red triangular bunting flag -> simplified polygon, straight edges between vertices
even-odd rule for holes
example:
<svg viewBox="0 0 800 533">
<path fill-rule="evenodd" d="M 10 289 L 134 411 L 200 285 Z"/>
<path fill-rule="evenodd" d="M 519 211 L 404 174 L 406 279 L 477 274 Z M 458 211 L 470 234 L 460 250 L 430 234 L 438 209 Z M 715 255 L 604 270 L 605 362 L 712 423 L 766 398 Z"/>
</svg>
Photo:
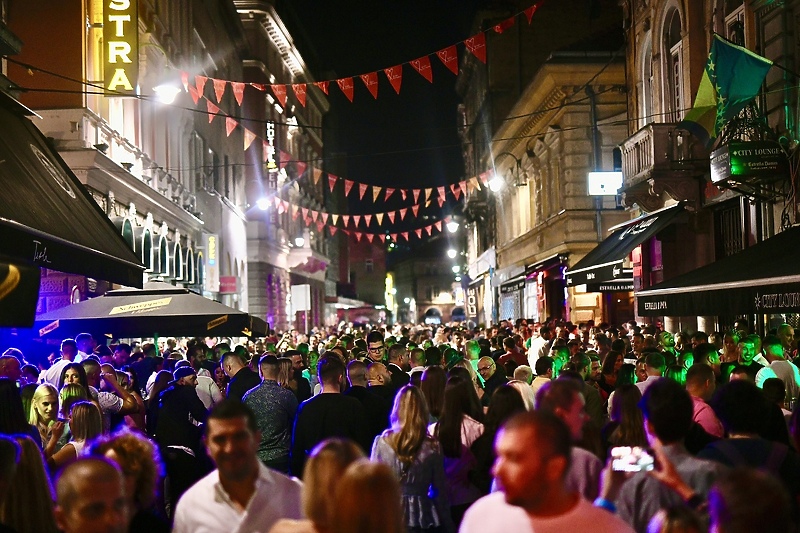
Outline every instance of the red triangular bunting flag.
<svg viewBox="0 0 800 533">
<path fill-rule="evenodd" d="M 334 236 L 336 233 L 338 229 L 336 226 L 329 226 L 328 228 L 331 236 Z"/>
<path fill-rule="evenodd" d="M 372 190 L 373 203 L 376 203 L 380 195 L 382 188 L 380 187 L 374 186 L 373 185 Z"/>
<path fill-rule="evenodd" d="M 375 99 L 377 99 L 378 89 L 378 81 L 377 72 L 372 72 L 370 73 L 359 75 L 369 91 Z"/>
<path fill-rule="evenodd" d="M 384 201 L 387 201 L 391 195 L 395 192 L 395 189 L 393 188 L 388 188 L 388 186 L 385 190 L 385 194 Z"/>
<path fill-rule="evenodd" d="M 432 189 L 430 188 L 426 188 L 425 191 L 425 198 L 426 204 L 430 199 L 430 197 L 432 193 Z"/>
<path fill-rule="evenodd" d="M 393 234 L 389 234 L 390 239 L 396 241 L 398 240 L 398 234 L 394 233 Z"/>
<path fill-rule="evenodd" d="M 391 85 L 398 95 L 399 94 L 401 85 L 402 77 L 402 65 L 396 65 L 396 66 L 384 69 L 384 71 Z"/>
<path fill-rule="evenodd" d="M 391 211 L 387 213 L 391 223 L 394 224 L 396 211 Z"/>
<path fill-rule="evenodd" d="M 457 50 L 455 44 L 448 47 L 437 51 L 437 55 L 442 62 L 453 74 L 458 75 L 458 55 Z"/>
<path fill-rule="evenodd" d="M 420 192 L 421 192 L 420 189 L 413 189 L 412 193 L 413 193 L 415 203 L 418 203 Z"/>
<path fill-rule="evenodd" d="M 442 207 L 445 202 L 445 198 L 443 196 L 439 196 L 437 199 L 438 202 L 440 207 Z"/>
<path fill-rule="evenodd" d="M 203 94 L 204 96 L 204 87 L 206 82 L 208 78 L 205 76 L 198 75 L 196 76 L 195 77 L 195 82 L 198 94 L 202 96 Z"/>
<path fill-rule="evenodd" d="M 262 140 L 262 159 L 265 164 L 268 161 L 269 151 L 271 148 L 269 144 L 266 140 Z"/>
<path fill-rule="evenodd" d="M 354 227 L 358 227 L 360 223 L 361 219 L 361 215 L 355 215 L 352 217 L 354 221 Z"/>
<path fill-rule="evenodd" d="M 281 206 L 280 206 L 283 210 L 283 212 L 287 212 L 289 210 L 289 206 L 290 204 L 286 201 L 282 200 L 281 202 Z"/>
<path fill-rule="evenodd" d="M 438 194 L 441 198 L 445 197 L 446 191 L 445 187 L 443 186 L 441 186 L 437 188 Z"/>
<path fill-rule="evenodd" d="M 450 188 L 452 192 L 457 202 L 460 197 L 461 191 L 458 185 L 459 184 L 452 184 L 451 183 Z"/>
<path fill-rule="evenodd" d="M 238 105 L 241 106 L 242 104 L 245 84 L 241 82 L 230 82 L 233 94 Z"/>
<path fill-rule="evenodd" d="M 430 82 L 432 82 L 432 71 L 429 57 L 427 55 L 419 58 L 410 62 L 413 68 L 421 75 Z"/>
<path fill-rule="evenodd" d="M 423 229 L 419 228 L 415 230 L 417 237 L 421 239 L 422 235 L 422 230 Z"/>
<path fill-rule="evenodd" d="M 253 132 L 245 128 L 244 131 L 244 150 L 246 151 L 250 146 L 254 140 L 256 136 Z"/>
<path fill-rule="evenodd" d="M 344 181 L 345 184 L 344 187 L 345 196 L 349 196 L 350 191 L 352 188 L 354 184 L 354 182 L 350 180 L 346 179 Z"/>
<path fill-rule="evenodd" d="M 386 235 L 384 234 L 378 234 L 378 236 L 381 241 L 381 242 L 385 242 L 386 238 Z"/>
<path fill-rule="evenodd" d="M 323 81 L 319 82 L 314 82 L 313 85 L 317 87 L 321 90 L 322 90 L 324 94 L 328 95 L 329 93 L 329 81 Z"/>
<path fill-rule="evenodd" d="M 209 123 L 211 123 L 220 111 L 220 108 L 211 102 L 210 100 L 206 99 L 208 118 Z"/>
<path fill-rule="evenodd" d="M 306 84 L 292 84 L 292 88 L 296 98 L 300 104 L 304 107 L 306 106 Z"/>
<path fill-rule="evenodd" d="M 440 220 L 433 225 L 435 226 L 437 230 L 441 232 L 442 228 L 442 221 Z"/>
<path fill-rule="evenodd" d="M 345 95 L 352 104 L 353 101 L 354 88 L 352 76 L 347 78 L 337 79 L 337 83 L 340 89 Z"/>
<path fill-rule="evenodd" d="M 333 191 L 338 179 L 337 176 L 336 176 L 332 174 L 328 174 L 328 179 L 330 191 L 333 192 Z"/>
<path fill-rule="evenodd" d="M 362 237 L 362 232 L 354 232 L 354 233 L 356 237 L 357 242 L 361 242 L 360 241 Z"/>
<path fill-rule="evenodd" d="M 227 82 L 226 80 L 217 79 L 213 79 L 213 83 L 215 95 L 217 102 L 221 104 L 221 100 L 224 95 L 225 90 Z"/>
<path fill-rule="evenodd" d="M 319 216 L 319 212 L 315 210 L 311 210 L 311 217 L 314 222 L 317 222 Z"/>
<path fill-rule="evenodd" d="M 226 117 L 226 136 L 230 136 L 234 129 L 237 127 L 238 123 L 236 120 L 231 117 Z"/>
<path fill-rule="evenodd" d="M 292 204 L 291 205 L 290 207 L 292 218 L 295 219 L 298 217 L 299 213 L 299 211 L 296 205 Z"/>
<path fill-rule="evenodd" d="M 323 223 L 327 224 L 329 216 L 330 215 L 326 212 L 321 212 L 320 215 L 323 222 Z"/>
<path fill-rule="evenodd" d="M 371 214 L 366 214 L 368 215 L 364 215 L 365 225 L 368 228 L 371 222 L 372 216 Z"/>
<path fill-rule="evenodd" d="M 531 6 L 524 10 L 524 13 L 527 18 L 528 24 L 530 25 L 532 18 L 534 14 L 538 8 L 540 3 L 538 3 Z"/>
<path fill-rule="evenodd" d="M 401 197 L 404 202 L 407 198 L 407 190 L 405 189 L 400 189 Z"/>
<path fill-rule="evenodd" d="M 279 165 L 282 170 L 292 159 L 292 155 L 288 153 L 281 150 L 279 152 Z"/>
<path fill-rule="evenodd" d="M 366 233 L 365 235 L 369 243 L 372 243 L 374 238 L 374 234 L 370 233 Z"/>
<path fill-rule="evenodd" d="M 419 204 L 416 204 L 412 206 L 412 212 L 415 217 L 418 215 L 419 208 Z"/>
<path fill-rule="evenodd" d="M 316 186 L 318 184 L 322 174 L 322 170 L 315 167 L 312 167 L 312 169 L 313 181 Z"/>
<path fill-rule="evenodd" d="M 482 62 L 486 64 L 486 49 L 485 34 L 481 32 L 469 38 L 464 41 L 466 48 Z"/>
<path fill-rule="evenodd" d="M 296 167 L 297 175 L 298 179 L 300 177 L 304 174 L 307 167 L 308 166 L 306 162 L 296 161 Z"/>
<path fill-rule="evenodd" d="M 465 194 L 466 196 L 467 190 L 467 182 L 465 181 L 460 181 L 458 185 L 463 194 Z"/>
<path fill-rule="evenodd" d="M 309 210 L 308 208 L 303 207 L 301 208 L 303 219 L 308 218 L 308 214 Z"/>
<path fill-rule="evenodd" d="M 249 83 L 249 85 L 258 90 L 263 91 L 261 92 L 266 92 L 267 86 L 268 85 L 256 83 Z"/>
<path fill-rule="evenodd" d="M 407 208 L 404 208 L 399 210 L 400 215 L 400 219 L 403 220 L 407 212 Z"/>
<path fill-rule="evenodd" d="M 490 174 L 491 176 L 491 171 L 487 170 L 479 175 L 478 177 L 481 183 L 482 182 L 485 186 L 488 182 Z"/>
<path fill-rule="evenodd" d="M 425 227 L 426 233 L 427 231 L 428 236 L 431 236 L 432 232 L 432 225 L 429 225 Z"/>
<path fill-rule="evenodd" d="M 342 215 L 343 225 L 345 227 L 347 227 L 349 224 L 350 216 L 348 215 Z"/>
<path fill-rule="evenodd" d="M 325 225 L 322 221 L 318 221 L 316 225 L 319 232 L 323 232 L 323 227 L 324 229 Z"/>
<path fill-rule="evenodd" d="M 185 71 L 181 71 L 181 81 L 185 91 L 188 91 L 188 78 L 189 74 Z"/>
<path fill-rule="evenodd" d="M 515 24 L 515 15 L 502 21 L 494 26 L 493 28 L 496 33 L 501 34 Z"/>
<path fill-rule="evenodd" d="M 188 91 L 195 105 L 198 103 L 200 95 L 199 94 L 197 90 L 194 86 L 188 86 Z"/>
<path fill-rule="evenodd" d="M 359 184 L 359 199 L 362 200 L 368 188 L 368 186 L 369 185 L 361 183 L 363 184 Z"/>
<path fill-rule="evenodd" d="M 407 242 L 408 240 L 408 232 L 403 232 L 400 234 Z"/>
<path fill-rule="evenodd" d="M 280 103 L 283 108 L 286 104 L 287 95 L 286 90 L 286 85 L 280 84 L 272 84 L 271 87 L 273 93 Z"/>
</svg>

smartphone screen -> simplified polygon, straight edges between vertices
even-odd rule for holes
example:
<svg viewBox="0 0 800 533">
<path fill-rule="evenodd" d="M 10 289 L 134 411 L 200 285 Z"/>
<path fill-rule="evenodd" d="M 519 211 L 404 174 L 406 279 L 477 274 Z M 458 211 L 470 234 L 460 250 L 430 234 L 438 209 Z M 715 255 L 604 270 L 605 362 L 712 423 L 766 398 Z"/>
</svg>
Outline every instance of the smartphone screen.
<svg viewBox="0 0 800 533">
<path fill-rule="evenodd" d="M 647 449 L 640 447 L 619 446 L 611 449 L 612 468 L 614 471 L 631 472 L 649 471 L 654 469 L 654 457 Z"/>
</svg>

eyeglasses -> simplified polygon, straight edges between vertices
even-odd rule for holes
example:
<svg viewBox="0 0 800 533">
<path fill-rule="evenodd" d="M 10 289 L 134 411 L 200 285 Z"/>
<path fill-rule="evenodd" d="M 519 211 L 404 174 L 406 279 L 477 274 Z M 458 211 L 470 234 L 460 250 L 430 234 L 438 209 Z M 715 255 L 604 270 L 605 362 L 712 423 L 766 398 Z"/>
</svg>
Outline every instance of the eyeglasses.
<svg viewBox="0 0 800 533">
<path fill-rule="evenodd" d="M 490 366 L 480 367 L 477 368 L 478 372 L 482 372 L 490 370 L 492 367 L 492 365 L 488 365 Z"/>
<path fill-rule="evenodd" d="M 368 351 L 374 353 L 378 353 L 384 350 L 385 347 L 382 345 L 383 346 L 371 347 L 373 346 L 368 347 Z"/>
</svg>

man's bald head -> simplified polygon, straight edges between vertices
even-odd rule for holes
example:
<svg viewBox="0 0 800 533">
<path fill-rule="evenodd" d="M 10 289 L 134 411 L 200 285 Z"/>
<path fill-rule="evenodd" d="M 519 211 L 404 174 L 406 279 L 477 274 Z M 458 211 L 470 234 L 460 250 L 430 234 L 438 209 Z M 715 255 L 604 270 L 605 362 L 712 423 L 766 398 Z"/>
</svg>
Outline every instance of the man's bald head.
<svg viewBox="0 0 800 533">
<path fill-rule="evenodd" d="M 367 387 L 367 366 L 363 361 L 354 360 L 349 363 L 347 367 L 347 377 L 351 387 L 354 386 L 358 386 Z"/>
<path fill-rule="evenodd" d="M 6 377 L 16 382 L 20 378 L 21 362 L 18 358 L 12 355 L 2 355 L 0 358 L 0 377 Z"/>
<path fill-rule="evenodd" d="M 96 531 L 123 533 L 127 531 L 130 520 L 130 511 L 125 492 L 125 480 L 122 472 L 117 465 L 105 458 L 93 457 L 78 459 L 63 469 L 56 482 L 57 500 L 55 510 L 57 524 L 64 533 L 92 533 Z"/>
<path fill-rule="evenodd" d="M 391 381 L 391 375 L 384 364 L 380 363 L 373 363 L 367 366 L 367 379 L 370 386 L 383 385 L 388 385 Z"/>
</svg>

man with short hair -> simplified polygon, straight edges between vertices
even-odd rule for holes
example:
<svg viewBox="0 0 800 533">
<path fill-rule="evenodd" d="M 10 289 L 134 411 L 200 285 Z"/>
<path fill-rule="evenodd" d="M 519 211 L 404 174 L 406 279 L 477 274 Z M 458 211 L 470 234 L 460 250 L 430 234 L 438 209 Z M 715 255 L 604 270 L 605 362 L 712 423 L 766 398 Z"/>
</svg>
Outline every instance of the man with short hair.
<svg viewBox="0 0 800 533">
<path fill-rule="evenodd" d="M 218 468 L 201 479 L 186 492 L 180 500 L 175 511 L 173 533 L 192 533 L 200 531 L 208 533 L 267 531 L 281 518 L 302 519 L 301 484 L 283 474 L 267 468 L 259 461 L 257 453 L 262 437 L 259 433 L 255 415 L 245 404 L 232 400 L 225 400 L 216 406 L 209 415 L 204 440 L 206 450 Z"/>
<path fill-rule="evenodd" d="M 506 337 L 503 341 L 503 346 L 506 352 L 497 359 L 497 364 L 504 365 L 508 361 L 514 361 L 518 366 L 527 364 L 528 361 L 524 354 L 518 349 L 516 341 L 514 337 Z"/>
<path fill-rule="evenodd" d="M 371 361 L 378 362 L 383 362 L 386 355 L 385 341 L 383 336 L 378 330 L 372 330 L 367 336 L 366 342 L 367 344 L 367 354 Z M 347 336 L 343 336 L 341 341 L 344 341 Z M 346 349 L 351 350 L 352 346 L 349 348 L 345 347 Z M 352 340 L 349 342 L 352 344 Z"/>
<path fill-rule="evenodd" d="M 794 329 L 791 325 L 784 323 L 777 328 L 776 335 L 780 341 L 785 354 L 792 354 L 796 347 L 794 337 Z"/>
<path fill-rule="evenodd" d="M 82 365 L 86 374 L 90 397 L 97 400 L 103 419 L 104 431 L 109 432 L 111 428 L 111 416 L 118 417 L 138 412 L 139 407 L 134 397 L 117 382 L 116 373 L 111 366 L 104 371 L 96 358 L 92 357 L 83 361 Z"/>
<path fill-rule="evenodd" d="M 0 378 L 7 378 L 14 382 L 18 382 L 21 376 L 21 369 L 22 363 L 20 359 L 12 355 L 2 355 L 0 358 Z"/>
<path fill-rule="evenodd" d="M 562 420 L 568 427 L 573 445 L 583 439 L 584 425 L 589 418 L 585 410 L 585 402 L 579 382 L 575 379 L 567 378 L 559 378 L 543 386 L 536 395 L 536 410 L 553 414 Z M 600 474 L 603 468 L 603 463 L 592 453 L 582 448 L 575 446 L 571 448 L 569 468 L 564 478 L 564 482 L 567 489 L 577 491 L 590 501 L 594 500 L 598 496 Z"/>
<path fill-rule="evenodd" d="M 607 354 L 611 351 L 612 347 L 612 339 L 608 336 L 601 333 L 594 336 L 594 348 L 601 359 L 604 359 Z"/>
<path fill-rule="evenodd" d="M 571 437 L 568 428 L 553 414 L 533 411 L 517 414 L 507 421 L 499 431 L 495 443 L 497 459 L 492 470 L 502 490 L 479 499 L 466 512 L 459 531 L 463 533 L 534 533 L 540 531 L 550 531 L 608 533 L 627 533 L 633 530 L 608 511 L 595 507 L 570 488 L 565 482 L 571 460 Z"/>
<path fill-rule="evenodd" d="M 696 493 L 705 498 L 717 476 L 723 469 L 712 461 L 697 459 L 688 453 L 684 445 L 684 441 L 692 425 L 693 405 L 691 398 L 681 385 L 670 379 L 662 379 L 654 382 L 646 390 L 639 404 L 644 416 L 645 432 L 650 446 L 662 449 L 681 477 Z M 652 517 L 661 509 L 682 504 L 681 499 L 675 492 L 663 485 L 647 472 L 637 472 L 624 483 L 616 500 L 617 509 L 620 517 L 627 522 L 639 533 L 645 533 Z"/>
<path fill-rule="evenodd" d="M 196 371 L 196 380 L 197 384 L 195 388 L 197 395 L 207 410 L 209 410 L 215 405 L 223 400 L 224 398 L 215 381 L 206 375 L 201 375 L 200 372 L 208 373 L 203 368 L 199 372 L 196 367 L 192 365 L 186 360 L 181 360 L 176 363 L 175 368 L 190 367 Z"/>
<path fill-rule="evenodd" d="M 248 367 L 245 361 L 237 354 L 233 352 L 229 352 L 224 354 L 220 363 L 225 373 L 230 379 L 227 389 L 226 398 L 241 401 L 246 392 L 257 386 L 261 383 L 258 374 Z"/>
<path fill-rule="evenodd" d="M 61 359 L 55 362 L 47 369 L 41 372 L 40 377 L 40 381 L 48 383 L 56 387 L 58 386 L 61 374 L 65 366 L 72 362 L 75 358 L 77 353 L 77 344 L 73 339 L 69 338 L 62 340 L 60 350 Z"/>
<path fill-rule="evenodd" d="M 769 365 L 759 370 L 756 375 L 755 382 L 759 388 L 763 388 L 763 383 L 770 378 L 778 378 L 782 380 L 786 389 L 786 393 L 789 398 L 796 399 L 800 396 L 800 371 L 797 366 L 786 360 L 784 356 L 785 353 L 782 339 L 774 335 L 767 335 L 762 342 L 764 353 L 764 357 L 769 361 Z"/>
<path fill-rule="evenodd" d="M 552 336 L 552 332 L 550 328 L 546 326 L 539 327 L 539 335 L 533 337 L 527 355 L 528 363 L 531 368 L 535 368 L 536 361 L 541 357 L 548 355 Z"/>
<path fill-rule="evenodd" d="M 536 377 L 531 384 L 535 396 L 541 388 L 552 379 L 553 373 L 553 359 L 547 356 L 537 359 L 535 371 Z"/>
<path fill-rule="evenodd" d="M 391 384 L 391 376 L 384 364 L 375 362 L 367 365 L 367 371 L 366 376 L 368 389 L 372 392 L 380 396 L 393 404 L 396 389 Z"/>
<path fill-rule="evenodd" d="M 388 350 L 388 363 L 385 368 L 391 373 L 392 379 L 392 385 L 396 390 L 409 383 L 410 377 L 407 372 L 408 367 L 407 360 L 407 351 L 405 346 L 398 344 L 393 344 Z"/>
<path fill-rule="evenodd" d="M 347 378 L 350 386 L 343 394 L 358 400 L 364 408 L 369 426 L 369 437 L 371 441 L 389 427 L 389 417 L 393 404 L 387 399 L 375 393 L 367 388 L 367 366 L 363 361 L 354 360 L 347 364 Z"/>
<path fill-rule="evenodd" d="M 318 375 L 322 388 L 321 393 L 303 402 L 299 405 L 294 424 L 290 456 L 291 473 L 298 477 L 302 476 L 306 459 L 316 445 L 327 437 L 339 437 L 348 438 L 356 442 L 365 452 L 369 452 L 372 443 L 369 439 L 369 427 L 364 409 L 357 399 L 340 394 L 346 369 L 343 363 L 338 357 L 322 357 L 318 363 Z"/>
<path fill-rule="evenodd" d="M 126 482 L 123 473 L 113 462 L 104 458 L 92 457 L 78 459 L 65 467 L 60 473 L 56 482 L 56 504 L 54 510 L 55 520 L 62 533 L 127 533 L 132 514 L 126 495 Z"/>
<path fill-rule="evenodd" d="M 646 377 L 645 381 L 639 381 L 636 384 L 643 396 L 647 389 L 657 381 L 661 380 L 666 366 L 664 356 L 658 352 L 651 352 L 646 355 L 644 364 Z"/>
<path fill-rule="evenodd" d="M 408 373 L 410 377 L 412 375 L 416 372 L 424 372 L 425 368 L 425 350 L 419 347 L 414 347 L 409 353 L 409 359 L 411 368 Z"/>
<path fill-rule="evenodd" d="M 502 367 L 498 367 L 494 360 L 490 357 L 486 356 L 479 359 L 478 364 L 478 373 L 484 381 L 483 388 L 484 393 L 481 399 L 482 406 L 488 406 L 492 395 L 497 388 L 507 383 L 508 380 Z"/>
<path fill-rule="evenodd" d="M 594 429 L 599 431 L 603 426 L 605 422 L 607 411 L 603 406 L 603 401 L 598 390 L 591 382 L 591 376 L 592 364 L 590 356 L 583 354 L 579 354 L 572 359 L 576 372 L 580 375 L 583 381 L 583 388 L 582 392 L 585 402 L 585 410 Z"/>
<path fill-rule="evenodd" d="M 631 336 L 631 348 L 630 357 L 637 359 L 643 356 L 643 351 L 645 344 L 645 336 L 641 333 L 633 333 Z"/>
<path fill-rule="evenodd" d="M 87 333 L 80 333 L 75 338 L 76 345 L 78 351 L 74 359 L 74 362 L 79 363 L 93 354 L 94 350 L 97 346 L 97 343 L 91 334 Z"/>
<path fill-rule="evenodd" d="M 244 404 L 252 410 L 256 418 L 256 423 L 260 437 L 258 449 L 258 458 L 267 466 L 281 472 L 288 473 L 292 429 L 298 406 L 298 402 L 292 391 L 280 386 L 277 381 L 280 370 L 280 364 L 277 357 L 273 355 L 266 355 L 261 357 L 259 364 L 262 377 L 262 383 L 246 393 L 243 399 Z"/>
<path fill-rule="evenodd" d="M 686 389 L 693 401 L 693 421 L 697 423 L 708 433 L 713 436 L 720 438 L 724 438 L 724 428 L 711 407 L 707 404 L 716 389 L 716 380 L 712 369 L 708 365 L 702 364 L 696 364 L 689 368 L 686 374 Z"/>
<path fill-rule="evenodd" d="M 745 337 L 737 345 L 738 358 L 736 366 L 740 366 L 746 370 L 749 377 L 754 382 L 757 374 L 765 366 L 754 360 L 758 352 L 755 341 L 750 337 Z"/>
<path fill-rule="evenodd" d="M 521 381 L 529 385 L 531 384 L 533 377 L 533 373 L 531 368 L 526 365 L 522 365 L 517 367 L 514 371 L 513 378 L 515 380 Z"/>
</svg>

